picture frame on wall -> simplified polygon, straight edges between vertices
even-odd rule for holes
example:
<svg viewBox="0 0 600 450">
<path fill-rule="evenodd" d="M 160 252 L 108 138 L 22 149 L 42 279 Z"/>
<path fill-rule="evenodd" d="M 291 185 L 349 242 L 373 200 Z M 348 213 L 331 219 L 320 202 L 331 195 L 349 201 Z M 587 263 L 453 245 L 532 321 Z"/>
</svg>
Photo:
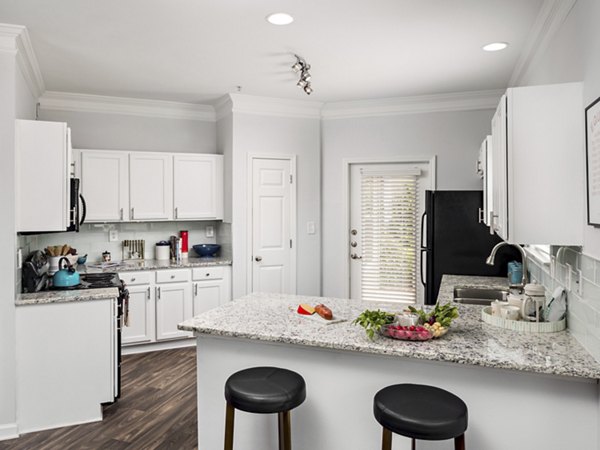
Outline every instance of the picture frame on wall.
<svg viewBox="0 0 600 450">
<path fill-rule="evenodd" d="M 596 227 L 600 227 L 600 96 L 585 109 L 586 136 L 586 156 L 587 208 L 587 220 L 588 224 Z"/>
</svg>

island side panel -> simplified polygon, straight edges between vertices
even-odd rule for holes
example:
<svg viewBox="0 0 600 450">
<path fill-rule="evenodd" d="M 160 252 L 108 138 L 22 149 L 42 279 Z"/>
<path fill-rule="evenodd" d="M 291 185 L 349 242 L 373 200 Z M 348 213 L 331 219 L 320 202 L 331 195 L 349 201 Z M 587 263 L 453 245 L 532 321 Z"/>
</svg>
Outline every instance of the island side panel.
<svg viewBox="0 0 600 450">
<path fill-rule="evenodd" d="M 197 335 L 198 391 L 198 439 L 200 449 L 218 449 L 223 447 L 225 412 L 224 383 L 231 374 L 244 368 L 263 365 L 279 366 L 296 371 L 305 378 L 307 385 L 307 401 L 292 412 L 292 430 L 294 450 L 360 450 L 380 448 L 381 429 L 371 414 L 373 397 L 380 388 L 397 383 L 423 383 L 450 390 L 462 398 L 468 404 L 470 424 L 467 433 L 467 448 L 491 450 L 513 450 L 541 448 L 548 450 L 563 450 L 567 448 L 598 448 L 598 437 L 593 432 L 598 422 L 598 386 L 595 380 L 573 379 L 447 363 L 298 346 L 227 337 Z M 276 416 L 250 414 L 237 411 L 235 426 L 235 450 L 277 450 Z M 447 449 L 450 442 L 419 442 L 419 450 Z M 394 439 L 394 449 L 410 449 L 410 441 L 397 435 Z"/>
</svg>

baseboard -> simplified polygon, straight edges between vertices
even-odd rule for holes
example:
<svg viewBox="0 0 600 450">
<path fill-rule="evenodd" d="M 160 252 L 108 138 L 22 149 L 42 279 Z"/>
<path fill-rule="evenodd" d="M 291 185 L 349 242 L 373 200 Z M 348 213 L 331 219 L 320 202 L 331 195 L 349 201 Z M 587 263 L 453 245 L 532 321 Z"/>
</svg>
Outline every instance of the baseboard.
<svg viewBox="0 0 600 450">
<path fill-rule="evenodd" d="M 122 346 L 122 354 L 127 355 L 172 349 L 191 347 L 196 345 L 196 338 L 187 338 L 185 339 L 181 339 L 170 341 L 134 345 Z"/>
<path fill-rule="evenodd" d="M 73 426 L 100 422 L 103 420 L 103 416 L 101 412 L 100 416 L 88 418 L 80 421 L 68 422 L 61 423 L 44 426 L 38 427 L 34 427 L 20 430 L 22 436 L 28 433 L 38 432 Z M 102 408 L 99 409 L 102 410 Z"/>
<path fill-rule="evenodd" d="M 16 423 L 12 423 L 14 424 L 6 424 L 0 425 L 0 441 L 4 440 L 13 439 L 19 437 L 19 432 L 18 427 Z"/>
</svg>

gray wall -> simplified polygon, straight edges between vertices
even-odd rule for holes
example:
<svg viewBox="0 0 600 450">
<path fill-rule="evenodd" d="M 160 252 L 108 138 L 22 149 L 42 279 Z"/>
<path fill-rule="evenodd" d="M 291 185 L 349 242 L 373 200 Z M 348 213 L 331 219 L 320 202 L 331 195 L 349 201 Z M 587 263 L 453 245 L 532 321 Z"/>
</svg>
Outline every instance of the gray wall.
<svg viewBox="0 0 600 450">
<path fill-rule="evenodd" d="M 342 269 L 347 257 L 340 235 L 347 233 L 342 220 L 343 210 L 343 159 L 348 158 L 375 158 L 418 157 L 428 159 L 437 154 L 437 189 L 453 190 L 482 189 L 482 182 L 475 173 L 475 166 L 481 141 L 491 132 L 492 110 L 419 114 L 364 118 L 323 120 L 322 127 L 322 226 L 323 231 L 322 262 L 323 296 L 344 297 L 344 287 L 349 281 L 344 279 Z"/>
<path fill-rule="evenodd" d="M 234 266 L 233 273 L 233 294 L 235 299 L 245 293 L 247 286 L 247 242 L 247 154 L 252 153 L 297 155 L 297 293 L 304 295 L 319 295 L 321 270 L 320 265 L 320 185 L 320 119 L 290 118 L 244 114 L 233 112 L 232 189 L 232 230 Z M 307 221 L 314 221 L 317 226 L 316 234 L 310 236 L 306 232 Z"/>
<path fill-rule="evenodd" d="M 574 81 L 584 81 L 584 106 L 588 105 L 600 96 L 600 28 L 598 24 L 600 17 L 600 2 L 596 0 L 578 0 L 570 14 L 542 57 L 530 69 L 523 83 L 524 85 L 547 84 Z M 600 228 L 596 228 L 586 225 L 587 218 L 573 218 L 575 223 L 583 223 L 584 229 L 584 241 L 583 252 L 600 260 Z M 583 162 L 585 151 L 582 147 L 579 151 Z M 583 191 L 581 195 L 587 195 Z"/>
<path fill-rule="evenodd" d="M 146 117 L 117 114 L 107 114 L 50 110 L 46 111 L 42 109 L 40 113 L 40 120 L 67 122 L 71 128 L 73 148 L 158 151 L 197 153 L 216 153 L 216 123 L 203 121 Z"/>
</svg>

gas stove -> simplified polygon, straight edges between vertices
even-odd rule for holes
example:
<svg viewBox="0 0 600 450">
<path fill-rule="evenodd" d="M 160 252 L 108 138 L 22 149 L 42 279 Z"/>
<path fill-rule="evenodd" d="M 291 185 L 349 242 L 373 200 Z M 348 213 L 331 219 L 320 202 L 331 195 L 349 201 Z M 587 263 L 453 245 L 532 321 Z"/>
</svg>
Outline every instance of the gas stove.
<svg viewBox="0 0 600 450">
<path fill-rule="evenodd" d="M 93 289 L 117 287 L 122 290 L 123 284 L 116 272 L 101 272 L 99 273 L 86 273 L 80 274 L 80 284 L 68 287 L 61 287 L 49 286 L 49 289 L 54 290 L 70 290 Z"/>
</svg>

